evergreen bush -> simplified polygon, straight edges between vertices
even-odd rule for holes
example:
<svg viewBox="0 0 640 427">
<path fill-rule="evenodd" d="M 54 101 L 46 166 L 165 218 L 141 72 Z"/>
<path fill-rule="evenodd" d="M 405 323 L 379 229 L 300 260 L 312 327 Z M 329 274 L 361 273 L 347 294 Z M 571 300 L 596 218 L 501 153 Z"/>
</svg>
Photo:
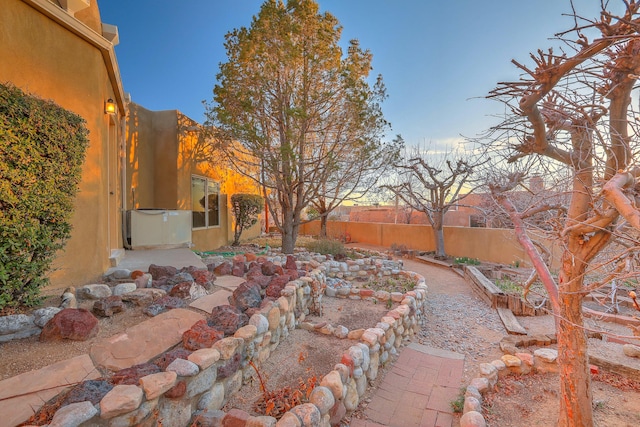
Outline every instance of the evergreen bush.
<svg viewBox="0 0 640 427">
<path fill-rule="evenodd" d="M 234 233 L 234 240 L 231 246 L 238 246 L 242 232 L 246 229 L 256 224 L 258 218 L 257 216 L 263 211 L 264 200 L 261 196 L 252 194 L 239 193 L 231 196 L 231 205 L 233 214 L 235 218 Z"/>
<path fill-rule="evenodd" d="M 40 289 L 50 283 L 46 275 L 58 250 L 62 249 L 71 232 L 70 222 L 88 142 L 88 132 L 81 117 L 64 109 L 50 101 L 45 101 L 32 96 L 13 86 L 0 84 L 0 311 L 6 307 L 31 306 L 38 303 Z"/>
</svg>

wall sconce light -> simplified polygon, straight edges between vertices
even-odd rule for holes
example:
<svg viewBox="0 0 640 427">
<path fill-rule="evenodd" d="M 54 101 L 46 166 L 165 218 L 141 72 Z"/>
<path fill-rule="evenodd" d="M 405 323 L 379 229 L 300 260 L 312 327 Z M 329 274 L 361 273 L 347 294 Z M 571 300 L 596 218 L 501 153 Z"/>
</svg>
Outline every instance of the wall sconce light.
<svg viewBox="0 0 640 427">
<path fill-rule="evenodd" d="M 116 105 L 113 99 L 109 98 L 106 102 L 105 100 L 105 107 L 104 105 L 105 114 L 115 115 L 116 113 Z"/>
</svg>

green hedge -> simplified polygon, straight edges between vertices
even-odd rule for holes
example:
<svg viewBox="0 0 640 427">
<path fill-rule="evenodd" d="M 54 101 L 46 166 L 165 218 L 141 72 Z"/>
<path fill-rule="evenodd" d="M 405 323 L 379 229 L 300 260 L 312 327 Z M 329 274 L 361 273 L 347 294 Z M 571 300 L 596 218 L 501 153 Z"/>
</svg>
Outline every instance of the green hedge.
<svg viewBox="0 0 640 427">
<path fill-rule="evenodd" d="M 62 249 L 71 232 L 70 219 L 81 176 L 81 170 L 88 144 L 88 131 L 82 118 L 49 101 L 45 101 L 24 93 L 14 86 L 0 84 L 0 308 L 33 305 L 39 302 L 39 290 L 48 284 L 47 275 L 57 250 Z"/>
</svg>

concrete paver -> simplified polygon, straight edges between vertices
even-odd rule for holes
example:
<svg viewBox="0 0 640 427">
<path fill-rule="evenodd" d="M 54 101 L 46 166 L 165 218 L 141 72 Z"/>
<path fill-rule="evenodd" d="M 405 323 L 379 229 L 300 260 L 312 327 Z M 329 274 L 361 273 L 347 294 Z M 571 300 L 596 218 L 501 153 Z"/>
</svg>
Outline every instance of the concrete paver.
<svg viewBox="0 0 640 427">
<path fill-rule="evenodd" d="M 90 355 L 95 364 L 114 371 L 130 367 L 136 364 L 144 363 L 159 355 L 182 341 L 182 334 L 198 321 L 204 319 L 203 315 L 187 309 L 173 309 L 131 327 L 124 332 L 105 339 L 93 345 L 90 351 Z"/>
<path fill-rule="evenodd" d="M 231 291 L 227 289 L 220 289 L 213 293 L 200 298 L 192 302 L 189 306 L 206 312 L 211 313 L 214 307 L 229 304 L 228 298 L 232 295 Z"/>
<path fill-rule="evenodd" d="M 48 401 L 69 386 L 86 380 L 100 378 L 100 372 L 96 369 L 88 355 L 83 355 L 64 360 L 37 370 L 28 372 L 0 381 L 0 427 L 12 427 L 24 421 L 30 417 Z"/>
<path fill-rule="evenodd" d="M 226 276 L 221 276 L 217 277 L 214 283 L 217 286 L 233 291 L 242 283 L 246 282 L 246 279 L 242 277 L 238 277 L 229 275 L 224 275 Z"/>
</svg>

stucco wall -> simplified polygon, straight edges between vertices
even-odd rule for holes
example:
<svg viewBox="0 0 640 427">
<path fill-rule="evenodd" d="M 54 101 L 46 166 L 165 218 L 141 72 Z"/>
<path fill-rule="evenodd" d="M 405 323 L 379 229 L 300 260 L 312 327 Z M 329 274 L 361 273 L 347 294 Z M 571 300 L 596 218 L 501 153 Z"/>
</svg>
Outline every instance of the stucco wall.
<svg viewBox="0 0 640 427">
<path fill-rule="evenodd" d="M 445 249 L 448 255 L 459 257 L 469 257 L 491 262 L 511 264 L 517 261 L 528 261 L 527 257 L 515 238 L 513 230 L 503 229 L 459 227 L 444 227 Z M 388 247 L 395 245 L 403 245 L 408 249 L 423 251 L 435 251 L 435 245 L 432 227 L 424 225 L 416 225 L 328 221 L 327 226 L 328 235 L 335 238 L 343 238 L 347 236 L 353 242 Z M 306 235 L 319 235 L 319 221 L 313 221 L 302 226 L 299 234 Z"/>
<path fill-rule="evenodd" d="M 196 175 L 209 178 L 219 183 L 221 187 L 220 202 L 220 226 L 191 230 L 193 249 L 205 251 L 212 250 L 229 243 L 233 237 L 233 219 L 228 202 L 230 195 L 224 193 L 225 189 L 235 189 L 234 185 L 229 185 L 234 175 L 227 172 L 227 165 L 218 162 L 205 150 L 206 146 L 198 123 L 176 110 L 158 111 L 150 111 L 134 103 L 130 103 L 127 121 L 127 180 L 129 189 L 127 209 L 148 208 L 191 210 L 191 176 Z M 243 233 L 243 238 L 260 235 L 260 227 L 258 225 Z"/>
<path fill-rule="evenodd" d="M 111 249 L 122 247 L 121 230 L 114 230 L 113 221 L 108 220 L 113 214 L 119 227 L 119 188 L 109 188 L 110 174 L 118 173 L 117 160 L 109 168 L 109 160 L 117 150 L 117 139 L 119 135 L 119 121 L 104 113 L 104 100 L 115 97 L 101 51 L 20 0 L 3 0 L 0 19 L 0 81 L 11 83 L 25 91 L 45 99 L 50 99 L 63 107 L 80 115 L 86 120 L 90 141 L 72 222 L 73 226 L 72 238 L 68 241 L 65 251 L 58 254 L 51 277 L 52 287 L 60 287 L 88 282 L 97 278 L 108 268 Z M 109 141 L 109 126 L 111 122 L 112 128 L 114 140 Z M 96 12 L 86 11 L 87 16 Z"/>
</svg>

